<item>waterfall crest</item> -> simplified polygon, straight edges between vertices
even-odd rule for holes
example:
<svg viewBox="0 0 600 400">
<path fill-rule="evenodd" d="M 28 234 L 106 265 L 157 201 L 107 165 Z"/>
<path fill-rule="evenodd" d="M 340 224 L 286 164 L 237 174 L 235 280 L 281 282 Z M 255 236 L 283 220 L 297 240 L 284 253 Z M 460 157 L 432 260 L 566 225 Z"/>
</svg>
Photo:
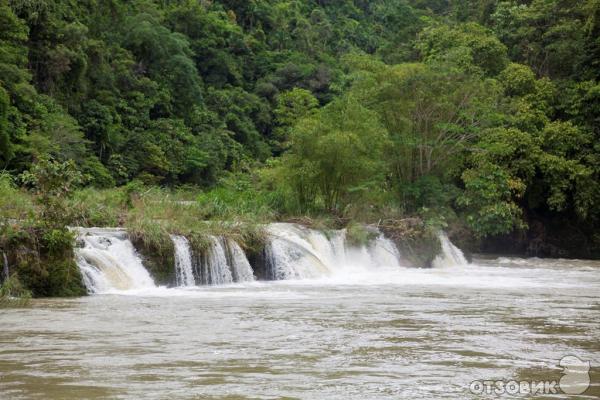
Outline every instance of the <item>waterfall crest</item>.
<svg viewBox="0 0 600 400">
<path fill-rule="evenodd" d="M 346 230 L 321 231 L 290 223 L 274 223 L 266 226 L 268 237 L 263 253 L 257 258 L 253 268 L 241 246 L 230 238 L 219 236 L 208 236 L 207 245 L 201 250 L 195 250 L 185 236 L 171 235 L 175 250 L 174 259 L 175 280 L 174 285 L 178 287 L 194 287 L 198 285 L 224 285 L 241 282 L 251 282 L 258 278 L 266 280 L 310 279 L 334 277 L 343 282 L 347 276 L 354 280 L 364 277 L 384 277 L 392 271 L 395 277 L 403 270 L 402 257 L 396 245 L 375 228 L 368 226 L 372 237 L 363 245 L 354 245 L 348 240 Z M 76 250 L 76 260 L 81 272 L 89 293 L 108 293 L 118 291 L 157 288 L 153 280 L 123 229 L 78 229 L 78 246 Z M 461 250 L 454 246 L 444 232 L 440 232 L 441 253 L 432 262 L 434 267 L 441 268 L 468 264 Z"/>
<path fill-rule="evenodd" d="M 84 283 L 89 293 L 104 293 L 119 290 L 125 290 L 151 288 L 156 287 L 152 278 L 143 265 L 135 249 L 124 230 L 116 229 L 105 229 L 92 228 L 78 230 L 78 240 L 83 246 L 75 249 L 77 263 L 82 273 Z"/>
<path fill-rule="evenodd" d="M 434 268 L 454 267 L 459 266 L 464 266 L 468 264 L 468 262 L 465 257 L 462 251 L 452 243 L 445 232 L 441 231 L 437 234 L 441 245 L 441 253 L 433 260 L 432 264 Z"/>
<path fill-rule="evenodd" d="M 211 236 L 210 240 L 212 242 L 207 254 L 205 267 L 208 272 L 207 278 L 204 283 L 216 285 L 227 284 L 233 283 L 233 276 L 230 267 L 227 262 L 226 254 L 224 244 L 222 238 Z"/>
</svg>

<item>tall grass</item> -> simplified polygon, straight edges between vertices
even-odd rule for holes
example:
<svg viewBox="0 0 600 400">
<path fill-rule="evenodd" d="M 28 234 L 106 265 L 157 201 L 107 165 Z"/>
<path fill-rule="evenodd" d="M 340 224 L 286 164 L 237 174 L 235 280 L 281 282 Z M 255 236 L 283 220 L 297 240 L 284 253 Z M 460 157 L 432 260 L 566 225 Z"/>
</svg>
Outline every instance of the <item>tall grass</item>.
<svg viewBox="0 0 600 400">
<path fill-rule="evenodd" d="M 196 199 L 199 206 L 202 210 L 206 219 L 219 220 L 232 220 L 254 222 L 268 222 L 279 219 L 281 215 L 281 200 L 277 191 L 267 190 L 261 187 L 259 182 L 252 176 L 237 174 L 221 180 L 220 185 L 212 190 L 199 194 Z"/>
<path fill-rule="evenodd" d="M 29 300 L 32 296 L 30 291 L 25 288 L 16 275 L 12 275 L 0 285 L 0 308 L 7 307 L 23 306 L 27 304 Z"/>
<path fill-rule="evenodd" d="M 223 199 L 213 191 L 206 194 L 199 194 L 188 189 L 171 191 L 158 188 L 152 188 L 141 193 L 132 201 L 132 208 L 128 211 L 125 226 L 133 237 L 141 238 L 159 248 L 167 246 L 166 241 L 170 241 L 168 234 L 180 234 L 189 237 L 196 247 L 208 246 L 208 235 L 231 237 L 244 247 L 254 247 L 264 239 L 264 223 L 269 222 L 267 217 L 251 211 L 242 212 L 239 208 L 235 207 L 231 197 L 227 201 L 231 207 L 221 208 L 221 212 L 215 213 L 214 202 L 207 206 L 205 199 Z M 221 193 L 221 188 L 215 190 Z M 202 200 L 192 200 L 198 197 Z"/>
<path fill-rule="evenodd" d="M 127 208 L 127 197 L 125 188 L 109 189 L 86 188 L 75 192 L 73 196 L 69 201 L 69 205 L 71 216 L 71 225 L 76 226 L 90 227 L 97 226 L 120 226 L 126 218 Z"/>
</svg>

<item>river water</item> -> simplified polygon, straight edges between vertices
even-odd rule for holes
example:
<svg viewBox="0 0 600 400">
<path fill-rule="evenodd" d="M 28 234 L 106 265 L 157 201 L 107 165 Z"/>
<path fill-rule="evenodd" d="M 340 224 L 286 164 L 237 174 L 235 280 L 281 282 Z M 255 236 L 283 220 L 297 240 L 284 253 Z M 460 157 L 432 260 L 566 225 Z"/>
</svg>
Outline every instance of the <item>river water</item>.
<svg viewBox="0 0 600 400">
<path fill-rule="evenodd" d="M 0 309 L 0 399 L 393 399 L 482 398 L 468 390 L 474 380 L 558 380 L 561 376 L 560 359 L 569 354 L 591 363 L 592 387 L 581 398 L 597 398 L 600 394 L 598 367 L 600 363 L 600 263 L 588 261 L 492 258 L 476 260 L 470 266 L 432 269 L 384 269 L 367 274 L 358 273 L 315 280 L 240 283 L 222 287 L 164 288 L 141 289 L 74 299 L 33 300 L 26 308 Z"/>
</svg>

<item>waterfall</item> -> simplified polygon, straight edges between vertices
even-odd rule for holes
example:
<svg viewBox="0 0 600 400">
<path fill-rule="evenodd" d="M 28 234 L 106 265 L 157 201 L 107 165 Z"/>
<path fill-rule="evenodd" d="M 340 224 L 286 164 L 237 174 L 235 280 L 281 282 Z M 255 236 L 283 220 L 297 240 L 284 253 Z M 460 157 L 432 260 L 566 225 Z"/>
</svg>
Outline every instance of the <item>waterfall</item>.
<svg viewBox="0 0 600 400">
<path fill-rule="evenodd" d="M 364 246 L 351 246 L 346 240 L 346 231 L 342 230 L 323 232 L 303 227 L 295 224 L 277 223 L 268 225 L 267 229 L 270 239 L 265 249 L 266 269 L 265 278 L 275 280 L 316 278 L 349 273 L 375 271 L 382 268 L 400 268 L 400 254 L 393 242 L 387 239 L 379 231 L 375 232 L 376 237 Z"/>
<path fill-rule="evenodd" d="M 400 253 L 395 244 L 389 239 L 380 234 L 377 237 L 369 246 L 369 253 L 371 256 L 375 265 L 393 266 L 397 266 L 400 258 Z"/>
<path fill-rule="evenodd" d="M 258 278 L 269 280 L 310 279 L 332 277 L 343 279 L 348 276 L 354 279 L 370 276 L 384 276 L 391 271 L 401 271 L 401 255 L 395 244 L 375 228 L 369 227 L 372 236 L 368 242 L 362 245 L 353 245 L 346 237 L 346 230 L 320 231 L 289 223 L 274 223 L 266 226 L 268 237 L 264 252 L 256 262 Z M 78 230 L 78 246 L 76 250 L 76 259 L 89 293 L 107 293 L 124 290 L 156 288 L 152 278 L 146 269 L 124 230 L 91 228 Z M 250 282 L 255 280 L 254 271 L 243 249 L 232 239 L 221 236 L 208 236 L 207 246 L 202 251 L 194 250 L 185 236 L 171 235 L 175 250 L 175 266 L 176 286 L 185 287 L 200 285 L 225 285 L 240 282 Z M 432 263 L 434 267 L 462 266 L 468 264 L 463 253 L 453 245 L 444 232 L 439 232 L 441 252 Z"/>
<path fill-rule="evenodd" d="M 230 284 L 236 282 L 246 282 L 255 280 L 252 268 L 243 250 L 234 240 L 223 237 L 209 236 L 210 244 L 201 256 L 196 258 L 194 270 L 198 281 L 205 285 L 217 285 Z"/>
<path fill-rule="evenodd" d="M 84 283 L 89 293 L 104 293 L 116 290 L 124 290 L 150 288 L 155 288 L 154 281 L 143 265 L 140 258 L 124 230 L 116 229 L 105 229 L 91 228 L 91 229 L 78 229 L 78 242 L 84 246 L 76 248 L 76 261 L 82 273 Z"/>
<path fill-rule="evenodd" d="M 175 235 L 171 235 L 171 238 L 174 244 L 175 250 L 175 260 L 176 282 L 177 286 L 195 286 L 195 281 L 193 273 L 192 256 L 188 239 L 183 236 Z"/>
<path fill-rule="evenodd" d="M 322 232 L 315 231 L 293 224 L 276 223 L 269 225 L 267 229 L 271 239 L 266 247 L 267 279 L 277 280 L 315 278 L 327 274 L 329 270 L 327 264 L 332 257 L 332 249 L 329 242 Z"/>
<path fill-rule="evenodd" d="M 229 284 L 233 282 L 233 276 L 230 268 L 227 262 L 226 254 L 224 244 L 222 239 L 217 237 L 211 236 L 211 246 L 208 251 L 206 266 L 208 271 L 209 278 L 206 282 L 206 284 L 213 284 L 217 285 L 222 284 Z"/>
<path fill-rule="evenodd" d="M 252 268 L 247 258 L 245 253 L 238 243 L 230 239 L 223 239 L 226 245 L 228 265 L 230 265 L 233 279 L 236 282 L 247 282 L 254 281 L 255 279 Z"/>
<path fill-rule="evenodd" d="M 432 263 L 433 267 L 437 268 L 462 266 L 469 264 L 462 251 L 452 243 L 448 237 L 445 232 L 441 231 L 437 234 L 441 245 L 441 253 L 434 259 Z"/>
</svg>

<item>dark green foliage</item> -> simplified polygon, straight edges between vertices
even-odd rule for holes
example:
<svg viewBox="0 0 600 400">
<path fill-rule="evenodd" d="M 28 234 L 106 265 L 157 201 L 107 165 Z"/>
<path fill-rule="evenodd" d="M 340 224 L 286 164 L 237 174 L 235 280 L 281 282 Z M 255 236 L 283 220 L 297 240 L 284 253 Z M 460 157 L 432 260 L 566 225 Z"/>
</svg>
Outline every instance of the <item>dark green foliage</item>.
<svg viewBox="0 0 600 400">
<path fill-rule="evenodd" d="M 10 99 L 7 92 L 0 86 L 0 154 L 2 154 L 3 160 L 1 161 L 8 162 L 14 155 L 13 146 L 10 139 L 10 135 L 8 123 L 8 116 L 10 104 Z"/>
<path fill-rule="evenodd" d="M 15 276 L 35 297 L 52 296 L 80 296 L 86 293 L 80 272 L 75 262 L 73 248 L 75 240 L 74 233 L 66 227 L 72 217 L 67 203 L 75 186 L 81 182 L 81 174 L 75 170 L 74 163 L 42 159 L 21 175 L 22 182 L 31 188 L 36 204 L 28 204 L 25 195 L 13 186 L 12 182 L 4 174 L 0 180 L 0 190 L 2 194 L 0 228 L 0 252 L 6 253 L 11 276 Z"/>
<path fill-rule="evenodd" d="M 310 91 L 323 102 L 331 100 L 333 91 L 330 87 L 341 73 L 332 55 L 358 48 L 374 52 L 379 39 L 367 23 L 358 35 L 350 34 L 361 18 L 377 21 L 381 32 L 402 18 L 410 25 L 418 20 L 413 16 L 394 16 L 390 8 L 382 5 L 359 9 L 349 4 L 340 7 L 292 2 L 261 2 L 251 7 L 223 2 L 207 3 L 193 1 L 161 2 L 32 2 L 11 1 L 1 3 L 0 15 L 3 27 L 0 38 L 0 160 L 10 171 L 22 172 L 37 158 L 51 156 L 60 160 L 72 159 L 96 188 L 124 184 L 133 179 L 171 185 L 183 183 L 214 184 L 223 171 L 243 169 L 247 159 L 264 160 L 282 146 L 271 140 L 276 123 L 273 117 L 278 92 L 300 87 Z M 398 39 L 390 36 L 385 43 L 392 45 Z"/>
<path fill-rule="evenodd" d="M 453 215 L 479 238 L 504 234 L 542 224 L 554 229 L 562 221 L 577 221 L 582 237 L 589 241 L 600 225 L 600 3 L 596 0 L 476 0 L 454 1 L 429 0 L 321 1 L 294 0 L 60 1 L 0 0 L 0 169 L 36 189 L 36 205 L 3 201 L 2 220 L 38 215 L 44 230 L 63 229 L 65 224 L 130 224 L 127 215 L 151 185 L 196 187 L 197 206 L 192 215 L 205 218 L 255 217 L 264 220 L 309 213 L 367 220 L 416 214 L 435 221 Z M 65 186 L 67 195 L 80 178 L 85 186 L 103 189 L 119 186 L 123 189 L 82 192 L 65 204 L 61 194 L 44 194 L 47 182 Z M 53 248 L 60 237 L 43 235 L 38 240 Z M 132 213 L 149 220 L 151 204 Z M 70 266 L 55 264 L 60 277 L 70 276 Z"/>
<path fill-rule="evenodd" d="M 11 268 L 11 274 L 18 277 L 19 281 L 30 291 L 34 297 L 60 297 L 81 296 L 86 294 L 86 292 L 79 269 L 75 263 L 73 251 L 74 237 L 73 233 L 65 229 L 57 229 L 47 230 L 43 228 L 31 228 L 23 227 L 2 236 L 2 244 L 7 246 L 9 264 Z"/>
</svg>

